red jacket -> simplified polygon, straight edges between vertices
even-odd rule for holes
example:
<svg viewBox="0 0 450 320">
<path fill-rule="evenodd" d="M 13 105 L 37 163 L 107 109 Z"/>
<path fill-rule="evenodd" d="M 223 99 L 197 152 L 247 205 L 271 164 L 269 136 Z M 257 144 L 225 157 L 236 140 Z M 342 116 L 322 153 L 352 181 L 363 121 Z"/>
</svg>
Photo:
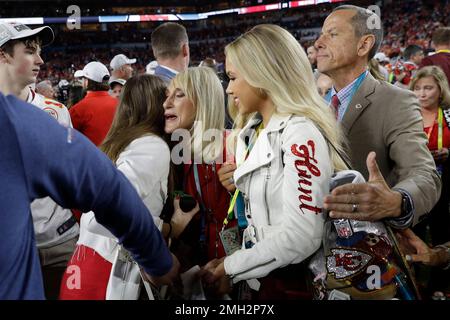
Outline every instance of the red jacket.
<svg viewBox="0 0 450 320">
<path fill-rule="evenodd" d="M 221 165 L 217 164 L 213 165 L 201 164 L 197 165 L 200 186 L 202 197 L 197 190 L 194 174 L 194 164 L 185 164 L 183 170 L 183 177 L 180 177 L 183 182 L 183 191 L 188 194 L 192 195 L 197 201 L 202 206 L 206 209 L 206 216 L 202 209 L 193 219 L 190 223 L 200 226 L 204 215 L 206 223 L 205 222 L 204 236 L 207 246 L 207 261 L 225 256 L 225 253 L 218 233 L 220 232 L 230 203 L 230 196 L 228 192 L 221 184 L 216 172 L 220 169 Z M 192 238 L 199 243 L 201 237 L 200 232 Z M 236 225 L 235 219 L 229 226 Z M 200 230 L 199 227 L 190 230 Z"/>
<path fill-rule="evenodd" d="M 74 128 L 81 132 L 92 141 L 95 145 L 99 146 L 103 141 L 111 126 L 115 113 L 118 102 L 116 98 L 110 96 L 107 91 L 88 91 L 86 96 L 69 110 Z"/>
</svg>

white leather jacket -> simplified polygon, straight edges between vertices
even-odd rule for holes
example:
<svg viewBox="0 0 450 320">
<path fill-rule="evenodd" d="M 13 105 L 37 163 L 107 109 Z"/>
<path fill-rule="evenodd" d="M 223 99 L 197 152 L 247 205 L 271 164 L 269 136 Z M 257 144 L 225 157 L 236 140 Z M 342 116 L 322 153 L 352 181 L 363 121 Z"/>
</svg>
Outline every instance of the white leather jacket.
<svg viewBox="0 0 450 320">
<path fill-rule="evenodd" d="M 256 125 L 262 121 L 259 115 L 251 119 L 244 129 L 240 132 L 237 144 L 236 157 L 238 166 L 234 174 L 234 180 L 237 187 L 243 194 L 246 206 L 246 215 L 248 226 L 244 233 L 244 239 L 242 248 L 224 259 L 225 272 L 232 277 L 234 282 L 263 277 L 275 269 L 300 262 L 309 257 L 320 247 L 324 221 L 322 210 L 324 196 L 329 193 L 329 184 L 333 170 L 327 143 L 315 125 L 305 117 L 295 116 L 283 116 L 274 114 L 270 120 L 268 126 L 262 130 L 246 160 L 244 161 L 248 138 Z M 249 248 L 245 248 L 245 241 L 249 241 L 254 245 Z"/>
</svg>

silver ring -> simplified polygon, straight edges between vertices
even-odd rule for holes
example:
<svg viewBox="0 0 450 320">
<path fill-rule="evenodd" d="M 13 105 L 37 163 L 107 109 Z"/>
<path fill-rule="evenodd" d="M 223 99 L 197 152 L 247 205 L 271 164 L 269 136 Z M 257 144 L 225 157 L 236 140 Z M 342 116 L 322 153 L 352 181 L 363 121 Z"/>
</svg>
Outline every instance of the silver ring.
<svg viewBox="0 0 450 320">
<path fill-rule="evenodd" d="M 352 204 L 352 213 L 357 212 L 358 208 L 358 205 L 356 204 Z"/>
<path fill-rule="evenodd" d="M 229 179 L 229 183 L 232 184 L 234 184 L 234 180 L 233 177 L 230 177 Z"/>
</svg>

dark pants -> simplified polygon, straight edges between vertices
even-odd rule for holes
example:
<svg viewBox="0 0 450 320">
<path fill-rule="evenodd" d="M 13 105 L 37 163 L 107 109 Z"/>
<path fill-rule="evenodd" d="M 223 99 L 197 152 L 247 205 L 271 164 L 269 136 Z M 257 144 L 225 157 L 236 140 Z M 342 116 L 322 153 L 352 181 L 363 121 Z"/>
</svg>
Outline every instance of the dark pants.
<svg viewBox="0 0 450 320">
<path fill-rule="evenodd" d="M 39 248 L 39 254 L 43 279 L 46 299 L 51 300 L 57 300 L 59 296 L 61 281 L 68 262 L 71 258 L 75 248 L 78 237 L 76 237 L 55 246 L 48 248 Z"/>
</svg>

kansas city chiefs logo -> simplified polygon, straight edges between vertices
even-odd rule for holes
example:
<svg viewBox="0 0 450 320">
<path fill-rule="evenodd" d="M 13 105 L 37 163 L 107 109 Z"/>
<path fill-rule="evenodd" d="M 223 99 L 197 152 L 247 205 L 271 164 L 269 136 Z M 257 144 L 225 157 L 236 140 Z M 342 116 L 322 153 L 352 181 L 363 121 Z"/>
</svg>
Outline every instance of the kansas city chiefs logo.
<svg viewBox="0 0 450 320">
<path fill-rule="evenodd" d="M 335 279 L 342 280 L 353 276 L 365 269 L 365 268 L 373 259 L 371 255 L 364 252 L 353 249 L 339 248 L 331 249 L 331 255 L 327 256 L 327 270 L 329 274 L 333 274 Z"/>
<path fill-rule="evenodd" d="M 47 108 L 49 107 L 42 109 L 56 119 L 58 119 L 58 115 L 56 111 L 51 108 Z"/>
</svg>

